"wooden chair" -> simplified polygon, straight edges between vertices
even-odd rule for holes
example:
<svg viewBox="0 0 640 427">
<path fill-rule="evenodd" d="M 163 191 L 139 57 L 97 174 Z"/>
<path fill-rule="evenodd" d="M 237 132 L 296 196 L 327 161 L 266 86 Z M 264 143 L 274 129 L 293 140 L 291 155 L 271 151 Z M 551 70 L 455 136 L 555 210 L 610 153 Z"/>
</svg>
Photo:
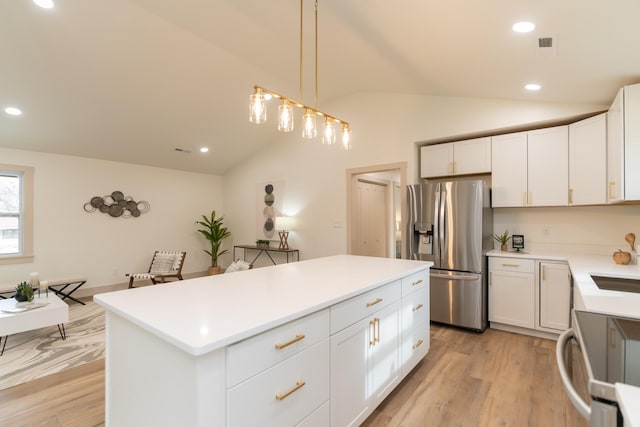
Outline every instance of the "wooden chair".
<svg viewBox="0 0 640 427">
<path fill-rule="evenodd" d="M 165 283 L 167 278 L 175 278 L 178 280 L 183 280 L 181 272 L 184 262 L 186 256 L 186 252 L 156 251 L 152 259 L 149 269 L 147 273 L 141 273 L 125 274 L 130 277 L 129 288 L 133 288 L 133 282 L 137 279 L 150 279 L 153 284 L 161 283 Z"/>
</svg>

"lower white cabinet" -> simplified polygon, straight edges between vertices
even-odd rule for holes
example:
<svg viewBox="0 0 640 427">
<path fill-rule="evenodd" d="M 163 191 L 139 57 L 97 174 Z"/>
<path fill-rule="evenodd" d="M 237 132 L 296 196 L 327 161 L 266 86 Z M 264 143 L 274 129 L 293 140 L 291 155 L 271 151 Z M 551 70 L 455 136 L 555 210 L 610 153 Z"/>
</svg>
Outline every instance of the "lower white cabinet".
<svg viewBox="0 0 640 427">
<path fill-rule="evenodd" d="M 402 327 L 401 338 L 401 357 L 402 375 L 406 376 L 427 353 L 430 345 L 429 326 L 430 319 L 429 312 L 429 291 L 426 286 L 406 296 L 403 295 L 401 311 L 401 323 Z"/>
<path fill-rule="evenodd" d="M 535 305 L 534 260 L 525 260 L 493 257 L 490 258 L 489 277 L 489 321 L 526 328 L 534 329 L 535 323 L 534 315 Z"/>
<path fill-rule="evenodd" d="M 559 334 L 569 327 L 571 300 L 571 278 L 569 268 L 566 262 L 545 261 L 516 257 L 496 257 L 489 258 L 489 319 L 493 328 L 512 330 L 516 332 L 539 331 L 546 333 Z M 515 327 L 520 329 L 509 329 Z"/>
</svg>

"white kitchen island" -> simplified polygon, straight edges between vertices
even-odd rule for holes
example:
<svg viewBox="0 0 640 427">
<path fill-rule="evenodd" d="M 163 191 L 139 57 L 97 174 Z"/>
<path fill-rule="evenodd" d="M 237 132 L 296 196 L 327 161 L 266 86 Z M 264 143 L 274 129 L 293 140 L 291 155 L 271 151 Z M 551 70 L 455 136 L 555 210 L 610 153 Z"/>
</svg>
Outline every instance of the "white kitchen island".
<svg viewBox="0 0 640 427">
<path fill-rule="evenodd" d="M 98 295 L 94 300 L 106 308 L 106 425 L 111 426 L 193 426 L 274 425 L 329 426 L 361 422 L 429 350 L 429 262 L 340 255 L 323 258 Z M 337 385 L 348 378 L 346 385 L 354 392 L 353 401 L 332 398 L 343 389 Z"/>
</svg>

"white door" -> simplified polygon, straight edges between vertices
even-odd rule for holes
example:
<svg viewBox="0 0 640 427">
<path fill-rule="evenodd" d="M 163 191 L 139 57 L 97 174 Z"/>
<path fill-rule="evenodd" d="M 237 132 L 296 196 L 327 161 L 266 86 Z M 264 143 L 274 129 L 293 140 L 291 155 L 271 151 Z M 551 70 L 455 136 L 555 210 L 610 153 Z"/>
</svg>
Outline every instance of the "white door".
<svg viewBox="0 0 640 427">
<path fill-rule="evenodd" d="M 534 275 L 531 273 L 527 273 L 503 271 L 490 271 L 489 290 L 489 321 L 533 329 L 535 325 L 534 314 L 535 301 L 534 286 Z"/>
<path fill-rule="evenodd" d="M 421 176 L 422 178 L 426 178 L 446 176 L 453 174 L 453 156 L 454 152 L 452 143 L 448 143 L 444 144 L 439 144 L 421 147 L 420 152 Z"/>
<path fill-rule="evenodd" d="M 473 174 L 482 173 L 491 173 L 491 137 L 485 137 L 469 140 L 453 142 L 454 150 L 453 149 L 454 162 L 453 170 L 455 175 Z"/>
<path fill-rule="evenodd" d="M 356 177 L 355 182 L 352 226 L 354 231 L 353 236 L 352 253 L 355 255 L 386 257 L 387 247 L 386 241 L 387 231 L 387 201 L 388 185 L 373 182 Z"/>
<path fill-rule="evenodd" d="M 606 114 L 604 113 L 569 125 L 569 205 L 591 205 L 607 203 L 607 175 L 606 170 L 607 146 Z"/>
<path fill-rule="evenodd" d="M 370 372 L 368 366 L 373 326 L 370 319 L 365 319 L 331 336 L 331 425 L 338 426 L 356 426 L 363 422 L 369 412 L 372 401 L 370 397 L 369 385 L 370 381 L 369 376 Z"/>
<path fill-rule="evenodd" d="M 571 286 L 571 278 L 568 264 L 560 263 L 540 262 L 540 268 L 539 275 L 540 279 L 539 314 L 541 327 L 554 329 L 562 331 L 569 329 Z"/>
<path fill-rule="evenodd" d="M 611 203 L 617 202 L 624 199 L 624 99 L 624 88 L 621 88 L 608 111 L 607 118 L 607 174 L 608 178 L 607 183 L 608 202 Z"/>
<path fill-rule="evenodd" d="M 372 375 L 371 387 L 372 387 L 373 406 L 377 406 L 396 386 L 400 381 L 401 376 L 400 361 L 400 301 L 397 302 L 381 310 L 375 314 L 374 336 L 376 341 L 372 348 L 370 367 Z"/>
<path fill-rule="evenodd" d="M 542 129 L 528 132 L 527 152 L 528 164 L 528 206 L 568 206 L 568 126 L 558 126 L 558 127 Z"/>
<path fill-rule="evenodd" d="M 491 147 L 492 157 L 491 161 L 492 169 L 492 207 L 519 207 L 527 205 L 526 193 L 527 193 L 527 132 L 516 133 L 492 137 L 491 142 Z"/>
</svg>

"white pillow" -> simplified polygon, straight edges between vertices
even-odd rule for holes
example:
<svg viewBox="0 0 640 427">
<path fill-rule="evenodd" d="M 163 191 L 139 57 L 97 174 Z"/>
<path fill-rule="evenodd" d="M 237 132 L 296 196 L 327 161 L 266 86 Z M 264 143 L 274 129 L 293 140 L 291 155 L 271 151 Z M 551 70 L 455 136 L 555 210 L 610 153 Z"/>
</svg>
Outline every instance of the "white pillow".
<svg viewBox="0 0 640 427">
<path fill-rule="evenodd" d="M 251 265 L 245 261 L 241 260 L 238 260 L 234 262 L 225 270 L 225 273 L 229 273 L 250 269 Z"/>
</svg>

